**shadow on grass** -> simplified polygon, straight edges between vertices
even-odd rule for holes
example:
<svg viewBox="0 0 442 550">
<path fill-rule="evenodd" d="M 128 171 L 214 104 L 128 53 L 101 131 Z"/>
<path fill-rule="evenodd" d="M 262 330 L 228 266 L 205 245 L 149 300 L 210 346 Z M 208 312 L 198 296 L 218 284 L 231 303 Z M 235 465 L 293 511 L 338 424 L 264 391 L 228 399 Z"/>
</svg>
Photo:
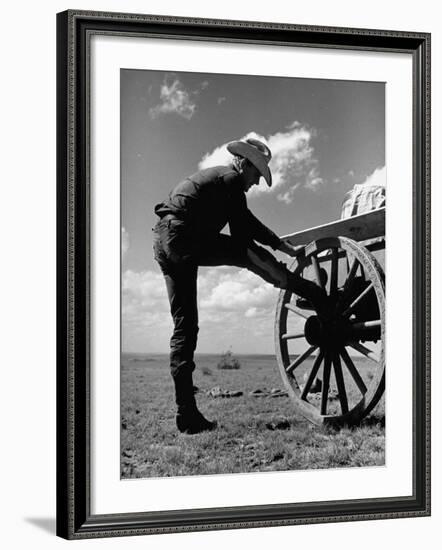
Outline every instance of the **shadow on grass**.
<svg viewBox="0 0 442 550">
<path fill-rule="evenodd" d="M 385 427 L 385 415 L 373 415 L 363 420 L 360 425 L 363 427 L 370 427 L 378 425 L 383 428 Z"/>
<path fill-rule="evenodd" d="M 358 424 L 351 425 L 347 424 L 340 425 L 339 423 L 335 423 L 331 422 L 318 427 L 324 434 L 329 435 L 337 434 L 343 430 L 349 430 L 353 431 L 357 430 L 361 428 L 369 428 L 374 427 L 385 428 L 385 415 L 378 414 L 380 415 L 373 415 L 369 417 L 365 418 Z"/>
</svg>

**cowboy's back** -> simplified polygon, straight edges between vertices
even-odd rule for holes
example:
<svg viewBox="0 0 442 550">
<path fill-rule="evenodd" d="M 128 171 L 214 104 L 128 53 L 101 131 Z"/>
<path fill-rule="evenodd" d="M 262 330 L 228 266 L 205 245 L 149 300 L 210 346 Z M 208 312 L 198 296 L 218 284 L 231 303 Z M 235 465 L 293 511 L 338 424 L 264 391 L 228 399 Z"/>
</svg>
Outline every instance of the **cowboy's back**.
<svg viewBox="0 0 442 550">
<path fill-rule="evenodd" d="M 232 237 L 245 243 L 255 240 L 276 249 L 280 243 L 279 237 L 255 218 L 248 208 L 245 193 L 242 189 L 240 180 L 242 176 L 231 166 L 215 166 L 200 171 L 186 178 L 173 189 L 166 200 L 155 206 L 155 212 L 159 217 L 172 216 L 183 222 L 191 237 L 200 243 L 207 243 L 228 224 Z"/>
</svg>

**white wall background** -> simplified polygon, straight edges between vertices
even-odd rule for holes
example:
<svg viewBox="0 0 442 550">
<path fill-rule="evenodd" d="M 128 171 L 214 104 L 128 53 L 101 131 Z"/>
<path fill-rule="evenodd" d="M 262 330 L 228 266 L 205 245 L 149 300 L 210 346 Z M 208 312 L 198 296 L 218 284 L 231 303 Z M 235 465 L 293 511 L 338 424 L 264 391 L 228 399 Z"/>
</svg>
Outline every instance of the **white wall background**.
<svg viewBox="0 0 442 550">
<path fill-rule="evenodd" d="M 442 536 L 442 487 L 440 469 L 442 463 L 441 348 L 442 315 L 441 311 L 442 247 L 441 159 L 436 153 L 441 150 L 442 34 L 436 0 L 390 2 L 372 0 L 369 4 L 343 0 L 311 0 L 307 4 L 273 0 L 271 4 L 254 0 L 228 0 L 212 3 L 194 0 L 184 3 L 177 0 L 124 1 L 120 0 L 33 3 L 26 0 L 13 7 L 9 4 L 2 9 L 1 57 L 2 75 L 1 95 L 2 185 L 1 211 L 3 263 L 1 273 L 1 407 L 1 519 L 0 538 L 3 548 L 59 548 L 67 544 L 113 548 L 188 548 L 197 549 L 253 546 L 257 549 L 273 547 L 364 549 L 396 547 L 406 550 L 425 544 L 431 548 L 437 548 L 436 537 Z M 429 518 L 243 530 L 80 541 L 69 543 L 55 537 L 55 95 L 55 13 L 68 8 L 234 19 L 431 32 L 433 49 L 433 222 L 433 516 Z"/>
</svg>

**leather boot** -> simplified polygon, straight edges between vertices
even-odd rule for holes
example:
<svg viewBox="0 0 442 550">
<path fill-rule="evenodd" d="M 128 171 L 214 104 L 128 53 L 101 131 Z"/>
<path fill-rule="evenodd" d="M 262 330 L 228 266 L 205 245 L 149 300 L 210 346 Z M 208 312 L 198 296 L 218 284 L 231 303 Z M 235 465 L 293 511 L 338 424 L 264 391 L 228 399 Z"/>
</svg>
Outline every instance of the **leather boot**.
<svg viewBox="0 0 442 550">
<path fill-rule="evenodd" d="M 328 297 L 325 290 L 315 283 L 291 272 L 288 274 L 288 288 L 312 305 L 316 311 L 321 311 L 328 306 Z"/>
<path fill-rule="evenodd" d="M 181 433 L 194 434 L 204 431 L 210 431 L 216 428 L 217 424 L 206 419 L 198 409 L 196 403 L 194 393 L 194 388 L 192 380 L 192 372 L 180 373 L 173 378 L 174 380 L 177 406 L 176 423 L 178 429 Z"/>
<path fill-rule="evenodd" d="M 178 429 L 181 433 L 194 434 L 204 431 L 212 431 L 217 427 L 217 423 L 207 420 L 196 407 L 194 409 L 178 411 L 176 417 L 176 424 Z"/>
</svg>

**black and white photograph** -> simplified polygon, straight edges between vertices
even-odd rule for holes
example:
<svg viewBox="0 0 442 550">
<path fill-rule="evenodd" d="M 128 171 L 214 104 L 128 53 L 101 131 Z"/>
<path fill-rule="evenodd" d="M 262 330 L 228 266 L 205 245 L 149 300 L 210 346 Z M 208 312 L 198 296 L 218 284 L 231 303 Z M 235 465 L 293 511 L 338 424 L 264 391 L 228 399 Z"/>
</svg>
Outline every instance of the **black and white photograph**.
<svg viewBox="0 0 442 550">
<path fill-rule="evenodd" d="M 297 530 L 284 541 L 269 535 L 264 546 L 296 541 L 302 544 L 372 545 L 372 538 L 356 531 L 365 520 L 400 520 L 416 518 L 424 522 L 431 512 L 430 353 L 431 298 L 430 293 L 430 33 L 399 22 L 386 31 L 379 16 L 372 29 L 338 13 L 332 26 L 323 26 L 317 13 L 310 22 L 286 23 L 252 20 L 239 8 L 245 19 L 72 10 L 57 13 L 57 438 L 56 535 L 66 539 L 154 535 L 186 537 L 190 531 L 219 531 L 221 547 L 231 543 L 221 531 L 283 527 Z M 331 532 L 329 524 L 346 523 L 346 531 Z"/>
<path fill-rule="evenodd" d="M 384 466 L 386 437 L 385 350 L 386 280 L 385 214 L 389 185 L 385 146 L 385 82 L 336 80 L 252 75 L 120 69 L 121 176 L 121 298 L 120 479 L 150 478 Z"/>
<path fill-rule="evenodd" d="M 18 4 L 5 3 L 2 33 L 2 128 L 3 139 L 2 252 L 2 547 L 8 550 L 101 550 L 247 550 L 374 550 L 432 550 L 442 538 L 442 368 L 442 155 L 442 33 L 439 1 L 417 2 L 288 1 L 118 0 L 37 3 L 26 0 Z"/>
</svg>

